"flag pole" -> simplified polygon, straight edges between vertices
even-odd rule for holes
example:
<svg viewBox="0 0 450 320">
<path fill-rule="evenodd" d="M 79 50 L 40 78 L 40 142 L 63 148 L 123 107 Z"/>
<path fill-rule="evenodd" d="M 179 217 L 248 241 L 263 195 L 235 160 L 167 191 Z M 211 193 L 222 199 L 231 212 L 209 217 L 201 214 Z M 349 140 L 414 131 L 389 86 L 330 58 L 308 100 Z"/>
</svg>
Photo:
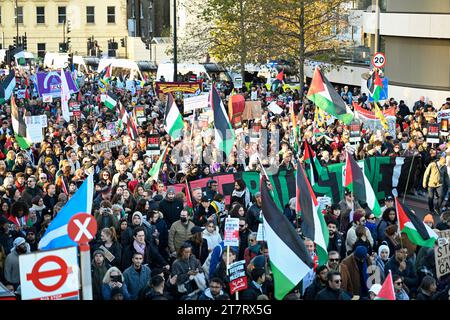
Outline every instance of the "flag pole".
<svg viewBox="0 0 450 320">
<path fill-rule="evenodd" d="M 396 214 L 397 218 L 398 234 L 399 232 L 400 244 L 402 248 L 403 246 L 401 232 L 400 227 L 399 212 L 397 204 L 398 198 L 399 197 L 395 197 Z"/>
<path fill-rule="evenodd" d="M 416 155 L 414 152 L 412 159 L 410 167 L 408 174 L 407 181 L 406 183 L 404 192 L 403 199 L 402 203 L 404 204 L 405 202 L 406 194 L 408 190 L 408 186 L 411 172 L 414 162 L 414 160 Z M 433 201 L 434 203 L 434 198 Z"/>
</svg>

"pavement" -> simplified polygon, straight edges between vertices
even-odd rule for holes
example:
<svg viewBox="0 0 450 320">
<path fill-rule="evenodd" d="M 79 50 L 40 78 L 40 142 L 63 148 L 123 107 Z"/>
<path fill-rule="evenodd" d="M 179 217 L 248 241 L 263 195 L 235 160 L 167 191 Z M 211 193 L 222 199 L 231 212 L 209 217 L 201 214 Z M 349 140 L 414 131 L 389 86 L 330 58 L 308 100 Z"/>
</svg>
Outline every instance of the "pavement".
<svg viewBox="0 0 450 320">
<path fill-rule="evenodd" d="M 428 204 L 427 197 L 418 195 L 417 196 L 413 195 L 407 194 L 405 198 L 405 203 L 408 208 L 412 209 L 421 220 L 423 220 L 424 216 L 430 213 L 428 209 Z M 435 224 L 439 222 L 440 222 L 440 216 L 435 214 L 433 216 L 435 223 Z M 403 196 L 401 196 L 399 201 L 403 202 Z"/>
</svg>

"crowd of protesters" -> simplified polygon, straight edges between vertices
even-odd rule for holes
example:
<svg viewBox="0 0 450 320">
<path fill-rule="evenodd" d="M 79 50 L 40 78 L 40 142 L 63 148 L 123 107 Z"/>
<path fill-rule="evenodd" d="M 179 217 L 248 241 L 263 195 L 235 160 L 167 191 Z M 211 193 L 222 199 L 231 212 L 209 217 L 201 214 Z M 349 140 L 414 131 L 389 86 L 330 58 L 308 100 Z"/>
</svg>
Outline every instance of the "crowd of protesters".
<svg viewBox="0 0 450 320">
<path fill-rule="evenodd" d="M 95 188 L 93 212 L 98 225 L 98 233 L 92 243 L 92 287 L 94 300 L 162 300 L 173 299 L 224 300 L 235 299 L 230 293 L 227 264 L 244 259 L 248 280 L 248 288 L 240 293 L 240 300 L 274 299 L 274 285 L 267 242 L 257 240 L 258 227 L 261 222 L 261 193 L 251 194 L 242 180 L 236 180 L 231 194 L 220 194 L 214 174 L 261 170 L 261 165 L 274 164 L 280 170 L 292 170 L 298 165 L 293 148 L 290 103 L 299 118 L 301 137 L 310 143 L 323 166 L 345 161 L 345 152 L 349 137 L 348 128 L 337 120 L 332 125 L 317 124 L 315 117 L 316 107 L 304 97 L 307 89 L 271 91 L 256 82 L 240 91 L 245 97 L 262 101 L 262 118 L 245 121 L 231 154 L 221 158 L 206 130 L 186 118 L 182 138 L 173 140 L 164 130 L 165 105 L 149 81 L 133 96 L 129 91 L 116 88 L 117 79 L 113 75 L 108 84 L 129 112 L 136 105 L 144 105 L 146 119 L 138 127 L 139 138 L 133 141 L 124 128 L 116 137 L 108 137 L 106 123 L 118 121 L 118 107 L 113 111 L 100 102 L 99 73 L 84 74 L 79 90 L 71 99 L 80 103 L 82 116 L 67 123 L 62 117 L 59 98 L 47 104 L 34 94 L 28 99 L 15 98 L 21 116 L 46 114 L 48 121 L 43 141 L 23 151 L 15 139 L 12 129 L 10 100 L 0 106 L 0 282 L 20 296 L 19 255 L 36 251 L 40 240 L 52 220 L 90 174 L 94 175 Z M 392 272 L 397 300 L 450 298 L 450 277 L 436 278 L 434 249 L 417 247 L 398 231 L 397 217 L 392 196 L 386 197 L 380 220 L 354 198 L 351 192 L 346 191 L 344 199 L 327 207 L 324 213 L 330 236 L 327 265 L 318 266 L 285 298 L 296 300 L 374 299 L 388 273 Z M 434 106 L 422 97 L 412 106 L 406 106 L 404 101 L 387 100 L 383 108 L 395 107 L 397 111 L 396 136 L 375 137 L 375 132 L 363 129 L 361 142 L 355 154 L 357 160 L 373 156 L 416 156 L 420 164 L 414 173 L 416 184 L 407 191 L 429 195 L 430 213 L 423 220 L 433 228 L 445 230 L 450 228 L 450 212 L 444 208 L 448 186 L 449 159 L 446 142 L 436 148 L 425 142 L 427 123 L 422 113 L 430 110 L 450 108 L 450 99 Z M 269 131 L 268 140 L 278 137 L 279 148 L 272 159 L 255 160 L 253 152 L 260 143 L 251 141 L 248 131 L 256 124 Z M 168 151 L 157 180 L 152 179 L 148 173 L 160 156 L 146 154 L 148 134 L 160 134 L 161 150 L 168 144 Z M 239 246 L 226 250 L 223 240 L 224 216 L 239 217 Z M 188 157 L 178 158 L 170 153 L 179 145 L 188 148 L 196 141 L 200 147 L 192 155 L 212 152 L 212 161 L 207 162 L 203 157 L 199 164 Z M 33 84 L 29 77 L 36 71 L 13 67 L 9 72 L 16 72 L 16 90 L 27 88 L 32 94 Z M 173 185 L 197 180 L 210 177 L 206 189 L 196 188 L 190 190 L 192 207 L 188 206 L 187 191 L 177 193 Z M 370 110 L 366 95 L 345 87 L 337 89 L 347 103 L 357 102 Z M 122 146 L 94 153 L 93 146 L 109 139 L 122 139 Z M 290 200 L 284 212 L 301 233 L 301 219 L 295 214 L 295 201 Z M 233 88 L 231 83 L 223 83 L 218 87 L 225 104 Z M 280 115 L 266 108 L 270 99 L 276 99 L 284 110 Z M 305 238 L 306 248 L 315 262 L 314 243 Z M 322 131 L 329 139 L 315 137 L 313 130 Z M 231 205 L 225 205 L 225 196 L 231 196 Z M 439 197 L 438 206 L 433 205 L 435 194 Z M 182 113 L 182 101 L 176 100 Z M 243 143 L 244 149 L 238 149 L 238 142 Z"/>
</svg>

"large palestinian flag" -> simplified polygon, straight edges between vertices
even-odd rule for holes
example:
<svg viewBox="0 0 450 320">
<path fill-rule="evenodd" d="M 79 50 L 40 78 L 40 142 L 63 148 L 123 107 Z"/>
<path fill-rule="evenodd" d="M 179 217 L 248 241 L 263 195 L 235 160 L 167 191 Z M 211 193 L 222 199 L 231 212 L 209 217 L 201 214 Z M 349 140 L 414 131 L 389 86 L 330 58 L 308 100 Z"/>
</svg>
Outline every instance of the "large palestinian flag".
<svg viewBox="0 0 450 320">
<path fill-rule="evenodd" d="M 164 126 L 167 133 L 174 139 L 175 139 L 181 136 L 184 125 L 183 119 L 180 113 L 176 103 L 173 98 L 172 94 L 169 93 L 167 97 L 167 103 L 165 113 Z"/>
<path fill-rule="evenodd" d="M 353 194 L 355 198 L 363 203 L 367 203 L 368 206 L 375 216 L 378 217 L 382 215 L 381 209 L 372 187 L 369 181 L 357 163 L 353 158 L 351 154 L 347 153 L 345 171 L 344 187 L 350 190 Z"/>
<path fill-rule="evenodd" d="M 230 155 L 235 141 L 235 136 L 234 131 L 229 120 L 223 103 L 214 85 L 210 93 L 210 105 L 213 110 L 214 119 L 215 139 L 215 144 L 218 149 L 222 151 L 228 156 Z"/>
<path fill-rule="evenodd" d="M 262 210 L 265 238 L 267 241 L 269 251 L 271 267 L 273 273 L 276 299 L 280 300 L 294 288 L 310 271 L 313 266 L 313 262 L 307 251 L 302 239 L 289 221 L 278 208 L 273 199 L 267 186 L 266 181 L 262 178 L 261 183 Z"/>
<path fill-rule="evenodd" d="M 319 265 L 324 265 L 328 260 L 328 254 L 327 250 L 329 239 L 329 232 L 323 215 L 320 210 L 318 202 L 302 166 L 298 164 L 297 172 L 296 187 L 297 211 L 301 213 L 302 221 L 302 231 L 305 236 L 313 241 L 316 245 L 316 249 Z"/>
<path fill-rule="evenodd" d="M 136 140 L 138 137 L 138 132 L 137 128 L 136 123 L 133 118 L 128 113 L 123 105 L 122 105 L 119 100 L 120 107 L 119 112 L 119 127 L 122 131 L 125 126 L 127 129 L 128 134 L 132 140 Z"/>
<path fill-rule="evenodd" d="M 433 248 L 438 236 L 431 228 L 418 218 L 415 214 L 410 211 L 410 209 L 400 203 L 396 197 L 396 205 L 398 217 L 399 225 L 400 232 L 405 233 L 408 237 L 410 241 L 417 245 L 427 247 Z"/>
<path fill-rule="evenodd" d="M 353 114 L 340 95 L 336 92 L 334 88 L 331 84 L 322 73 L 320 69 L 316 67 L 313 77 L 311 85 L 308 92 L 307 97 L 310 100 L 318 107 L 328 113 L 334 116 L 346 124 L 350 124 L 353 118 Z"/>
</svg>

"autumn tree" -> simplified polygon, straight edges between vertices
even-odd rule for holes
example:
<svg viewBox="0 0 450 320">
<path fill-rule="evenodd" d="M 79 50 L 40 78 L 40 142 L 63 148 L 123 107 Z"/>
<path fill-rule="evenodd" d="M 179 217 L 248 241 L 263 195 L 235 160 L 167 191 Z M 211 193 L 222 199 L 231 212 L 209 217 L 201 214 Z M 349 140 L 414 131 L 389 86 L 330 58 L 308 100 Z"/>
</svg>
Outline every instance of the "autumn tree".
<svg viewBox="0 0 450 320">
<path fill-rule="evenodd" d="M 344 4 L 349 2 L 345 0 L 264 0 L 264 6 L 271 6 L 272 10 L 268 19 L 266 34 L 270 35 L 271 39 L 271 51 L 274 56 L 283 57 L 294 62 L 298 69 L 298 74 L 302 88 L 304 84 L 304 70 L 305 58 L 312 57 L 319 52 L 329 49 L 335 49 L 342 44 L 338 39 L 339 32 L 347 26 L 346 15 L 346 10 Z"/>
</svg>

